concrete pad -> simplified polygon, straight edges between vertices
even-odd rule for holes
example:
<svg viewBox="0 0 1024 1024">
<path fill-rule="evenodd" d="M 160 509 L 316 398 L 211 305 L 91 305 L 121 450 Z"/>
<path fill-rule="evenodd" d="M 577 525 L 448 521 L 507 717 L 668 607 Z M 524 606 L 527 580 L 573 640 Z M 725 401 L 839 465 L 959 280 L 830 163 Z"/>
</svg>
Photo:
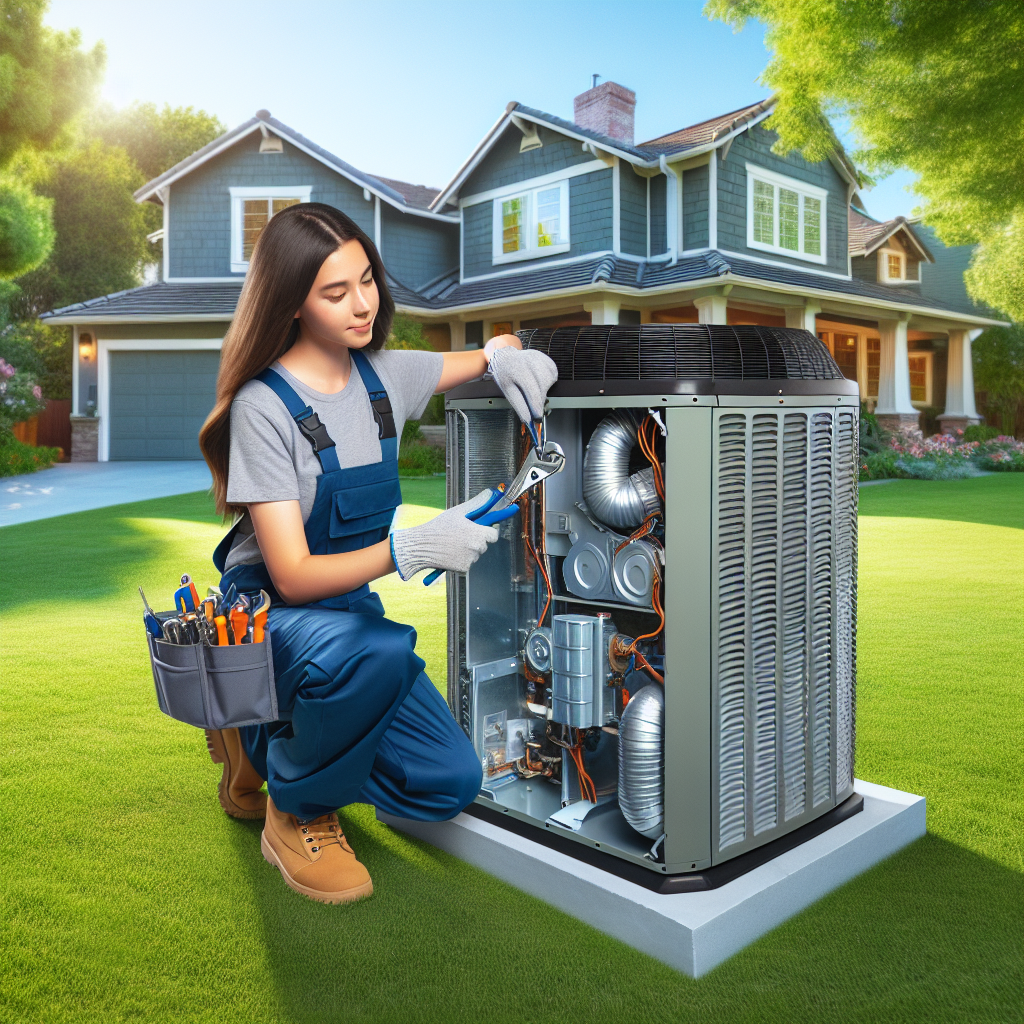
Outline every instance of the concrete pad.
<svg viewBox="0 0 1024 1024">
<path fill-rule="evenodd" d="M 66 463 L 33 473 L 0 479 L 0 527 L 109 506 L 209 489 L 213 483 L 208 468 L 203 461 L 128 461 L 122 462 Z"/>
<path fill-rule="evenodd" d="M 699 977 L 830 892 L 925 834 L 925 798 L 857 780 L 854 788 L 864 799 L 863 811 L 771 861 L 718 888 L 704 892 L 661 895 L 464 813 L 450 821 L 437 823 L 414 822 L 377 812 L 380 820 L 456 856 L 690 976 Z"/>
</svg>

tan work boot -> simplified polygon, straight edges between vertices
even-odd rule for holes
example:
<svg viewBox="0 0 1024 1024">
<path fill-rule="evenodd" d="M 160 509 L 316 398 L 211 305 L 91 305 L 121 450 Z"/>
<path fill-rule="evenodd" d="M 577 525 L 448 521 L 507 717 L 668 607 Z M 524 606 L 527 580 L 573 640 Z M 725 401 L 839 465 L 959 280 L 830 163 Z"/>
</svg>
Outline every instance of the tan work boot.
<svg viewBox="0 0 1024 1024">
<path fill-rule="evenodd" d="M 225 765 L 218 788 L 219 801 L 226 813 L 233 817 L 243 819 L 262 819 L 266 816 L 267 795 L 260 791 L 264 781 L 253 768 L 242 745 L 238 728 L 218 730 L 205 730 L 208 750 L 214 763 Z"/>
<path fill-rule="evenodd" d="M 266 821 L 261 840 L 261 849 L 265 860 L 279 869 L 286 884 L 294 890 L 317 901 L 332 904 L 357 900 L 370 895 L 374 889 L 368 871 L 357 859 L 344 836 L 336 813 L 321 816 L 310 821 L 301 821 L 291 814 L 283 813 L 268 799 Z"/>
</svg>

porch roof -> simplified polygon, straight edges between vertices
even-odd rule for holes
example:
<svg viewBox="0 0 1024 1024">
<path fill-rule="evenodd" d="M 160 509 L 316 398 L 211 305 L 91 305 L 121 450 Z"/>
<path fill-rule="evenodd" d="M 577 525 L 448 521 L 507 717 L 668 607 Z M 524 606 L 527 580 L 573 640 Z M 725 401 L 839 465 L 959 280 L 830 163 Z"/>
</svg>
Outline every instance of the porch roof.
<svg viewBox="0 0 1024 1024">
<path fill-rule="evenodd" d="M 515 274 L 459 282 L 456 271 L 418 291 L 389 275 L 387 279 L 397 306 L 411 312 L 434 315 L 519 300 L 569 294 L 591 295 L 601 291 L 640 296 L 698 284 L 713 285 L 744 282 L 776 285 L 797 295 L 855 297 L 884 308 L 932 311 L 987 324 L 1001 323 L 973 311 L 956 309 L 904 287 L 813 274 L 780 265 L 757 262 L 712 250 L 679 259 L 676 263 L 631 261 L 606 254 L 587 260 Z M 242 283 L 192 283 L 160 282 L 43 313 L 39 319 L 51 323 L 187 321 L 229 321 L 234 313 Z"/>
</svg>

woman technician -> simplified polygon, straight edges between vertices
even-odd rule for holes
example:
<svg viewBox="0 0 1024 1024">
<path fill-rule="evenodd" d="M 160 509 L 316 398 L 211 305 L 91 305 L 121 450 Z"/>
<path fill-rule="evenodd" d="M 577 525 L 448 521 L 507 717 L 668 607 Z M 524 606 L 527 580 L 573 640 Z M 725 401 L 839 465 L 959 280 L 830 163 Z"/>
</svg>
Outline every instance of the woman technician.
<svg viewBox="0 0 1024 1024">
<path fill-rule="evenodd" d="M 456 352 L 382 351 L 395 312 L 379 254 L 365 233 L 348 217 L 326 204 L 306 203 L 290 207 L 270 219 L 255 247 L 233 323 L 224 341 L 215 406 L 199 436 L 212 475 L 218 511 L 242 515 L 214 554 L 224 591 L 232 583 L 242 592 L 268 591 L 273 601 L 269 616 L 279 708 L 290 720 L 206 734 L 211 755 L 225 767 L 219 790 L 222 807 L 235 817 L 266 818 L 260 847 L 291 889 L 330 904 L 370 895 L 373 882 L 342 834 L 336 808 L 361 800 L 397 816 L 422 820 L 449 819 L 472 801 L 481 783 L 481 763 L 415 654 L 415 630 L 385 618 L 382 603 L 366 584 L 397 570 L 404 581 L 427 567 L 465 573 L 498 534 L 465 518 L 486 499 L 483 493 L 421 525 L 388 533 L 400 496 L 397 454 L 404 421 L 420 417 L 430 396 L 482 376 L 487 368 L 522 418 L 539 418 L 547 391 L 558 375 L 546 355 L 522 349 L 513 335 L 494 339 L 482 350 Z M 269 800 L 259 791 L 267 780 Z"/>
</svg>

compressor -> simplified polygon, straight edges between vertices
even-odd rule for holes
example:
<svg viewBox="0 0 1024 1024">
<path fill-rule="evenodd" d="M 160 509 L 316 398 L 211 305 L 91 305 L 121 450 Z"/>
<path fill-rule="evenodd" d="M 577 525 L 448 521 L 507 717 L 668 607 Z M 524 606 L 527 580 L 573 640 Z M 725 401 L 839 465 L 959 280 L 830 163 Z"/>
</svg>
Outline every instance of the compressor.
<svg viewBox="0 0 1024 1024">
<path fill-rule="evenodd" d="M 800 329 L 684 324 L 574 327 L 519 332 L 524 347 L 541 349 L 557 363 L 560 379 L 550 392 L 543 433 L 566 453 L 565 469 L 522 497 L 521 514 L 500 525 L 500 536 L 465 577 L 448 576 L 448 704 L 480 755 L 484 786 L 470 811 L 667 892 L 702 886 L 692 879 L 814 825 L 819 830 L 852 813 L 856 654 L 858 394 L 816 337 Z M 532 442 L 493 384 L 485 380 L 457 388 L 446 399 L 449 506 L 515 474 Z"/>
</svg>

